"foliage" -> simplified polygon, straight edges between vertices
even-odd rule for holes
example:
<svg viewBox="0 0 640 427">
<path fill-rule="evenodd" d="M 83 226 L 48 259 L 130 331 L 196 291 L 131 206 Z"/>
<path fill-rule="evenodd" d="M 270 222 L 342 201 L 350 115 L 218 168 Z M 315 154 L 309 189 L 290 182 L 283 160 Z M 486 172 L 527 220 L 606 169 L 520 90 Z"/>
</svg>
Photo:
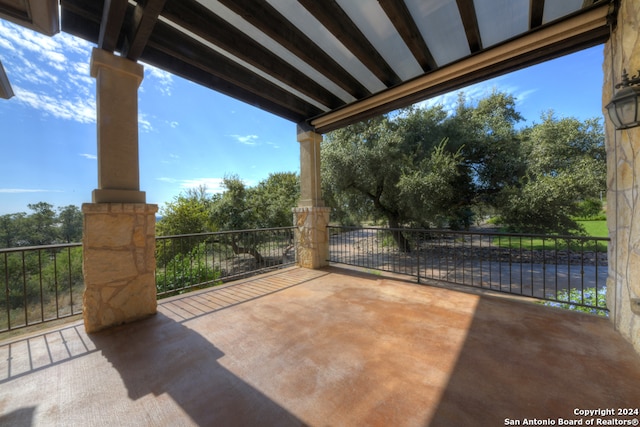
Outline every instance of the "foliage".
<svg viewBox="0 0 640 427">
<path fill-rule="evenodd" d="M 299 178 L 297 174 L 292 172 L 271 173 L 267 179 L 262 181 L 256 186 L 251 189 L 249 194 L 250 202 L 256 213 L 256 224 L 257 228 L 286 227 L 292 225 L 292 209 L 297 205 L 300 194 L 300 189 Z"/>
<path fill-rule="evenodd" d="M 208 195 L 205 185 L 186 190 L 186 192 L 175 197 L 171 202 L 167 202 L 164 207 L 160 209 L 161 219 L 158 221 L 156 229 L 157 235 L 164 236 L 197 233 L 201 233 L 209 231 L 214 231 L 209 221 L 209 210 L 212 202 Z"/>
<path fill-rule="evenodd" d="M 187 253 L 178 253 L 166 264 L 164 269 L 156 271 L 156 284 L 158 293 L 164 293 L 186 289 L 195 286 L 211 285 L 221 284 L 218 280 L 221 275 L 220 270 L 207 263 L 206 248 L 206 243 L 203 242 L 198 244 Z"/>
<path fill-rule="evenodd" d="M 596 292 L 596 288 L 588 288 L 583 290 L 582 292 L 576 288 L 571 288 L 569 292 L 566 290 L 561 290 L 557 292 L 557 301 L 546 301 L 542 302 L 543 305 L 555 307 L 597 315 L 605 317 L 608 317 L 608 310 L 600 309 L 590 307 L 586 307 L 576 304 L 584 304 L 596 307 L 606 307 L 606 288 L 602 287 Z"/>
<path fill-rule="evenodd" d="M 83 215 L 80 209 L 77 206 L 71 205 L 59 208 L 58 220 L 59 226 L 59 233 L 62 240 L 67 243 L 75 242 L 79 242 L 82 240 L 83 226 Z"/>
<path fill-rule="evenodd" d="M 577 216 L 583 218 L 594 218 L 602 213 L 602 202 L 598 198 L 590 197 L 577 203 Z"/>
<path fill-rule="evenodd" d="M 347 209 L 354 213 L 353 206 L 361 206 L 363 200 L 367 201 L 362 210 L 351 217 L 360 219 L 360 214 L 373 211 L 375 218 L 384 217 L 391 228 L 397 228 L 410 223 L 426 226 L 439 215 L 450 216 L 459 206 L 452 201 L 467 185 L 458 169 L 459 156 L 450 150 L 442 131 L 441 124 L 447 114 L 440 107 L 428 109 L 405 109 L 395 116 L 382 116 L 335 131 L 328 135 L 322 146 L 322 173 L 325 192 L 331 195 L 328 202 L 349 202 Z M 394 233 L 394 237 L 399 248 L 403 250 L 409 249 L 402 233 Z"/>
<path fill-rule="evenodd" d="M 12 309 L 23 308 L 33 303 L 39 304 L 41 300 L 45 304 L 54 299 L 57 294 L 70 292 L 74 288 L 83 285 L 82 264 L 82 248 L 78 247 L 49 250 L 32 250 L 24 252 L 24 257 L 21 252 L 10 253 L 6 254 L 6 262 L 0 262 L 0 273 L 1 283 L 6 284 L 5 292 L 0 293 L 0 307 Z"/>
<path fill-rule="evenodd" d="M 524 232 L 569 234 L 584 233 L 584 229 L 573 218 L 582 213 L 584 206 L 579 202 L 597 197 L 606 186 L 606 170 L 603 128 L 598 120 L 592 119 L 581 122 L 574 118 L 556 118 L 551 110 L 542 116 L 542 122 L 522 131 L 522 138 L 527 161 L 526 175 L 515 185 L 509 186 L 500 196 L 499 206 L 503 223 L 512 231 Z"/>
<path fill-rule="evenodd" d="M 578 120 L 574 118 L 558 118 L 550 111 L 543 114 L 541 122 L 521 129 L 515 128 L 523 118 L 516 108 L 515 98 L 511 95 L 496 91 L 473 104 L 461 94 L 454 110 L 449 114 L 440 106 L 425 108 L 409 108 L 386 116 L 378 117 L 327 134 L 322 146 L 322 170 L 324 199 L 333 209 L 333 218 L 344 224 L 353 225 L 364 221 L 385 218 L 390 228 L 444 226 L 454 229 L 469 228 L 476 216 L 499 215 L 501 223 L 511 231 L 532 233 L 573 234 L 585 232 L 576 217 L 592 216 L 600 210 L 597 198 L 606 186 L 606 171 L 603 128 L 598 119 Z M 400 249 L 406 244 L 400 236 L 395 236 Z"/>
</svg>

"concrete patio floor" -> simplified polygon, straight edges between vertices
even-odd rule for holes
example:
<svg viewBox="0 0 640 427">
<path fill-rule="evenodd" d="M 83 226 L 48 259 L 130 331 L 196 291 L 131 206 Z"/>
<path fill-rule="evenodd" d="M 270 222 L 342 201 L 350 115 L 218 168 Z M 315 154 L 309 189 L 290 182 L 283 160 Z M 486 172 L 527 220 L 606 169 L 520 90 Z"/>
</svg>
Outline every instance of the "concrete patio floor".
<svg viewBox="0 0 640 427">
<path fill-rule="evenodd" d="M 303 425 L 318 426 L 501 426 L 513 421 L 575 419 L 631 419 L 636 417 L 574 415 L 574 409 L 640 408 L 640 358 L 605 319 L 489 295 L 482 295 L 417 284 L 390 277 L 333 267 L 322 270 L 286 269 L 207 290 L 160 301 L 157 316 L 97 334 L 87 335 L 80 321 L 0 342 L 0 426 L 278 426 Z"/>
</svg>

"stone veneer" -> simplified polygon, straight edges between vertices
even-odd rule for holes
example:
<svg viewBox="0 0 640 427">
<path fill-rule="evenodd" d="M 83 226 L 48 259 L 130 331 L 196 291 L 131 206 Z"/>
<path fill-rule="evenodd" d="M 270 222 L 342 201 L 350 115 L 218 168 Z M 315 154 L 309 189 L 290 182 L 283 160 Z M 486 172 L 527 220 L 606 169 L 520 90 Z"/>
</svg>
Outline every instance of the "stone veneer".
<svg viewBox="0 0 640 427">
<path fill-rule="evenodd" d="M 616 131 L 605 112 L 605 118 L 608 178 L 607 205 L 609 234 L 611 238 L 609 249 L 609 277 L 607 283 L 607 304 L 616 329 L 633 344 L 636 350 L 640 353 L 640 308 L 637 303 L 640 293 L 640 190 L 640 127 L 626 130 Z M 615 84 L 619 83 L 624 69 L 631 75 L 637 74 L 640 69 L 640 1 L 623 0 L 620 7 L 617 24 L 610 39 L 605 45 L 603 69 L 604 73 L 603 98 L 603 105 L 608 104 L 615 93 Z"/>
<path fill-rule="evenodd" d="M 301 267 L 314 269 L 329 265 L 329 243 L 327 226 L 329 222 L 330 208 L 326 207 L 298 207 L 293 209 L 294 215 L 296 249 L 296 264 Z"/>
<path fill-rule="evenodd" d="M 157 205 L 141 203 L 94 203 L 82 205 L 84 216 L 83 249 L 83 268 L 85 284 L 83 299 L 83 313 L 86 332 L 94 332 L 112 326 L 142 318 L 156 313 L 157 305 L 155 279 L 155 214 L 158 209 Z"/>
</svg>

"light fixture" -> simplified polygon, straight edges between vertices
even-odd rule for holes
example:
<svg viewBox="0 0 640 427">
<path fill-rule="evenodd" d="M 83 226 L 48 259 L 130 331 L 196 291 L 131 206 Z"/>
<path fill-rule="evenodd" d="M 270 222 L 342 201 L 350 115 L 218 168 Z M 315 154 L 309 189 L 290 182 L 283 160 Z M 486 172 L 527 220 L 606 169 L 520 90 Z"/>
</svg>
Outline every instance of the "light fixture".
<svg viewBox="0 0 640 427">
<path fill-rule="evenodd" d="M 610 103 L 606 106 L 610 119 L 618 130 L 640 126 L 640 85 L 640 69 L 637 75 L 630 78 L 624 69 L 622 77 L 622 82 L 615 86 L 616 89 L 623 88 L 615 94 Z"/>
</svg>

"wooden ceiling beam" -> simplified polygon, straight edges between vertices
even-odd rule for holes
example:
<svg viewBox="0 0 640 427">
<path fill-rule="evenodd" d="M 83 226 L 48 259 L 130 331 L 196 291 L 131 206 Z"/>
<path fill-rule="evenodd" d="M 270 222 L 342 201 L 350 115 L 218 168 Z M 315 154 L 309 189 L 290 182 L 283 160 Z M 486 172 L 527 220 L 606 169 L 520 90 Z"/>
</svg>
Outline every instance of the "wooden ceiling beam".
<svg viewBox="0 0 640 427">
<path fill-rule="evenodd" d="M 542 25 L 543 19 L 545 0 L 530 0 L 529 15 L 529 29 L 534 29 Z"/>
<path fill-rule="evenodd" d="M 456 0 L 456 1 L 468 42 L 471 53 L 477 53 L 483 49 L 480 32 L 474 5 L 473 0 Z"/>
<path fill-rule="evenodd" d="M 276 55 L 266 49 L 257 42 L 199 3 L 193 0 L 168 0 L 161 16 L 253 66 L 265 73 L 272 76 L 330 109 L 336 108 L 346 103 L 344 101 L 312 79 L 301 72 Z"/>
<path fill-rule="evenodd" d="M 136 61 L 142 53 L 151 34 L 161 12 L 164 7 L 166 0 L 148 0 L 143 7 L 140 3 L 134 8 L 133 21 L 127 37 L 123 46 L 122 55 L 131 60 Z"/>
<path fill-rule="evenodd" d="M 251 0 L 247 1 L 229 0 L 218 0 L 224 5 L 288 50 L 293 53 L 355 98 L 359 99 L 371 94 L 369 90 L 348 72 L 336 61 L 323 50 L 305 34 L 293 25 L 265 0 Z"/>
<path fill-rule="evenodd" d="M 273 102 L 262 97 L 253 92 L 238 86 L 208 72 L 183 61 L 157 49 L 149 43 L 141 58 L 146 63 L 168 71 L 175 75 L 191 81 L 206 88 L 216 91 L 245 103 L 272 113 L 286 119 L 297 123 L 306 118 L 306 113 L 301 113 L 280 104 Z M 215 106 L 211 107 L 212 114 L 215 114 Z"/>
<path fill-rule="evenodd" d="M 98 41 L 98 48 L 111 52 L 115 51 L 123 24 L 128 5 L 128 0 L 104 0 L 102 16 Z"/>
<path fill-rule="evenodd" d="M 499 45 L 409 81 L 404 84 L 307 121 L 317 132 L 324 133 L 381 114 L 494 77 L 603 43 L 609 38 L 608 17 L 608 4 L 604 2 L 590 10 L 557 23 L 544 26 L 539 29 L 524 36 Z"/>
<path fill-rule="evenodd" d="M 289 115 L 298 117 L 313 113 L 320 114 L 321 110 L 309 103 L 304 101 L 277 85 L 261 77 L 231 60 L 223 55 L 212 50 L 203 44 L 195 41 L 169 25 L 159 21 L 149 41 L 148 47 L 165 54 L 165 62 L 160 62 L 161 56 L 156 53 L 153 57 L 154 61 L 159 63 L 159 68 L 172 72 L 186 69 L 188 67 L 175 65 L 181 63 L 190 65 L 189 70 L 198 69 L 217 78 L 213 80 L 209 80 L 208 87 L 213 84 L 223 92 L 240 99 L 255 104 L 259 98 L 263 98 L 272 105 L 279 105 L 278 110 L 281 114 L 285 111 L 290 111 Z M 140 59 L 147 61 L 151 57 L 145 52 Z M 167 57 L 175 58 L 176 61 L 166 61 Z"/>
<path fill-rule="evenodd" d="M 387 15 L 423 70 L 423 71 L 428 72 L 437 68 L 436 62 L 432 55 L 411 14 L 403 0 L 378 0 L 380 5 Z"/>
<path fill-rule="evenodd" d="M 388 87 L 401 83 L 401 79 L 344 11 L 335 0 L 297 0 L 357 58 L 381 81 Z"/>
</svg>

